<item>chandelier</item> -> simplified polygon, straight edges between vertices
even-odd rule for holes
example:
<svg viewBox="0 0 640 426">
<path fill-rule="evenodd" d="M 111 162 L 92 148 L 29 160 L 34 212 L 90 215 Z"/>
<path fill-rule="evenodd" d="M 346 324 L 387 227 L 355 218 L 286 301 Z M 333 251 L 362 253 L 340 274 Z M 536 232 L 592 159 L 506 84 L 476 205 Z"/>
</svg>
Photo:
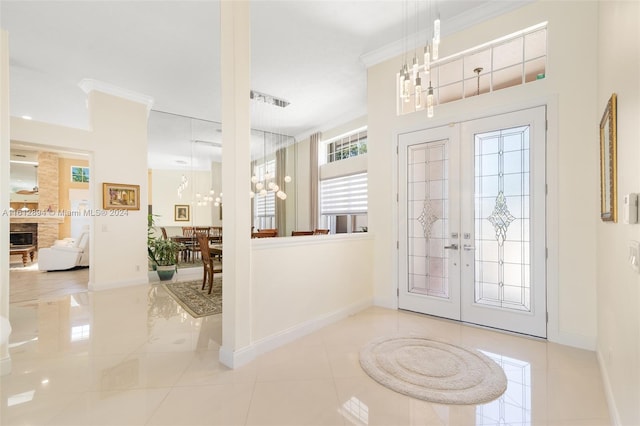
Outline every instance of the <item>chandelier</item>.
<svg viewBox="0 0 640 426">
<path fill-rule="evenodd" d="M 433 61 L 437 60 L 439 56 L 440 34 L 440 16 L 435 12 L 435 18 L 432 22 L 432 0 L 426 0 L 425 5 L 428 23 L 433 22 L 431 26 L 425 30 L 426 38 L 421 54 L 419 56 L 418 41 L 418 31 L 420 26 L 419 17 L 419 6 L 421 2 L 415 0 L 415 42 L 413 59 L 409 67 L 408 55 L 409 29 L 410 25 L 408 0 L 404 1 L 403 9 L 404 31 L 403 35 L 404 47 L 404 60 L 399 72 L 397 82 L 400 101 L 408 103 L 413 99 L 416 112 L 426 108 L 428 118 L 434 117 L 434 93 L 431 81 L 431 66 Z M 423 77 L 428 79 L 428 86 L 424 97 Z"/>
</svg>

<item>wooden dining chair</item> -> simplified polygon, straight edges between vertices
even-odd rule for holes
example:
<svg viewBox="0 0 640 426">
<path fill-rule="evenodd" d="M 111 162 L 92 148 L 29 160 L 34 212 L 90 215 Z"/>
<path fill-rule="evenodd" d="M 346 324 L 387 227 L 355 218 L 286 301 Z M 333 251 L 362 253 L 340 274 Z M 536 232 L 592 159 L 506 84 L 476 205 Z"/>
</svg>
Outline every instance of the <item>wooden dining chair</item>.
<svg viewBox="0 0 640 426">
<path fill-rule="evenodd" d="M 166 240 L 168 239 L 167 234 L 166 228 L 165 227 L 161 227 L 162 237 L 165 241 Z"/>
<path fill-rule="evenodd" d="M 315 229 L 313 233 L 315 235 L 322 235 L 329 234 L 330 229 Z"/>
<path fill-rule="evenodd" d="M 217 273 L 222 273 L 222 267 L 216 267 L 213 258 L 210 253 L 209 246 L 209 240 L 208 235 L 204 234 L 198 234 L 196 238 L 197 238 L 198 243 L 202 261 L 203 263 L 203 281 L 202 290 L 206 290 L 205 289 L 208 282 L 209 288 L 208 293 L 211 294 L 213 286 L 214 278 L 214 273 L 219 272 Z"/>
<path fill-rule="evenodd" d="M 292 236 L 306 236 L 313 235 L 314 233 L 314 231 L 292 231 Z"/>
</svg>

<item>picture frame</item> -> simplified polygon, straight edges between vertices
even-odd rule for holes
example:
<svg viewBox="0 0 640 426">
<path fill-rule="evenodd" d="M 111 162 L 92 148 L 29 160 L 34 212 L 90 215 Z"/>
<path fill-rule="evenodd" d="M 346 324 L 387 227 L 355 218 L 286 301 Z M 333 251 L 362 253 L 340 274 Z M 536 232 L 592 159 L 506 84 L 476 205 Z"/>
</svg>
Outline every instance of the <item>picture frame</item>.
<svg viewBox="0 0 640 426">
<path fill-rule="evenodd" d="M 103 183 L 103 209 L 108 210 L 140 210 L 140 186 L 131 184 L 107 183 Z"/>
<path fill-rule="evenodd" d="M 600 166 L 601 196 L 601 221 L 617 223 L 617 115 L 617 96 L 614 92 L 609 99 L 600 122 Z"/>
<path fill-rule="evenodd" d="M 190 206 L 188 205 L 174 205 L 174 221 L 180 222 L 181 221 L 187 222 L 190 221 Z"/>
</svg>

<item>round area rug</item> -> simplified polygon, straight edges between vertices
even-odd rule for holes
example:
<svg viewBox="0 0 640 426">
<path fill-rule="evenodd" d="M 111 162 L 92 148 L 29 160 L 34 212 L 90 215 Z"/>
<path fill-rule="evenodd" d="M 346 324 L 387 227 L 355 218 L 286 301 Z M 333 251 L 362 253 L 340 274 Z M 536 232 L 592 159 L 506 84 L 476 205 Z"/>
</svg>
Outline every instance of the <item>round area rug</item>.
<svg viewBox="0 0 640 426">
<path fill-rule="evenodd" d="M 504 372 L 498 364 L 478 351 L 422 337 L 387 337 L 372 341 L 360 351 L 360 363 L 365 372 L 375 380 L 386 387 L 411 397 L 432 402 L 448 404 L 477 404 L 491 401 L 503 394 L 507 387 L 507 380 Z"/>
</svg>

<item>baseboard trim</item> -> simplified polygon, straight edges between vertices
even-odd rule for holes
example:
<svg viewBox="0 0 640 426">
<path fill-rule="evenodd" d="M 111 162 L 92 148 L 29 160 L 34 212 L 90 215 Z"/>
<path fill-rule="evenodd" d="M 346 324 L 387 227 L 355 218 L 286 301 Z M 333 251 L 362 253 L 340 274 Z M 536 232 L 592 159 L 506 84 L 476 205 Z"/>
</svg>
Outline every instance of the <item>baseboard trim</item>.
<svg viewBox="0 0 640 426">
<path fill-rule="evenodd" d="M 366 298 L 346 306 L 338 310 L 304 322 L 269 336 L 256 340 L 253 344 L 257 355 L 259 355 L 273 350 L 288 343 L 292 342 L 302 337 L 338 321 L 372 306 L 373 302 L 372 298 Z"/>
<path fill-rule="evenodd" d="M 88 282 L 88 289 L 91 291 L 99 291 L 112 289 L 126 287 L 141 285 L 148 285 L 149 281 L 146 276 L 140 278 L 125 280 L 106 282 Z"/>
<path fill-rule="evenodd" d="M 600 368 L 602 380 L 603 382 L 605 395 L 610 414 L 610 419 L 613 426 L 620 426 L 622 425 L 615 401 L 609 377 L 608 371 L 605 364 L 604 359 L 600 350 L 597 350 L 596 353 L 598 363 Z"/>
<path fill-rule="evenodd" d="M 238 368 L 243 366 L 251 362 L 256 358 L 256 354 L 254 348 L 251 346 L 246 347 L 236 351 L 224 346 L 221 346 L 219 350 L 219 361 L 224 365 L 232 369 Z"/>
<path fill-rule="evenodd" d="M 250 345 L 235 351 L 222 345 L 219 351 L 219 359 L 222 364 L 232 369 L 240 367 L 254 360 L 259 355 L 266 353 L 329 325 L 372 306 L 372 298 L 366 298 L 335 311 L 304 322 L 269 336 L 256 340 Z"/>
</svg>

